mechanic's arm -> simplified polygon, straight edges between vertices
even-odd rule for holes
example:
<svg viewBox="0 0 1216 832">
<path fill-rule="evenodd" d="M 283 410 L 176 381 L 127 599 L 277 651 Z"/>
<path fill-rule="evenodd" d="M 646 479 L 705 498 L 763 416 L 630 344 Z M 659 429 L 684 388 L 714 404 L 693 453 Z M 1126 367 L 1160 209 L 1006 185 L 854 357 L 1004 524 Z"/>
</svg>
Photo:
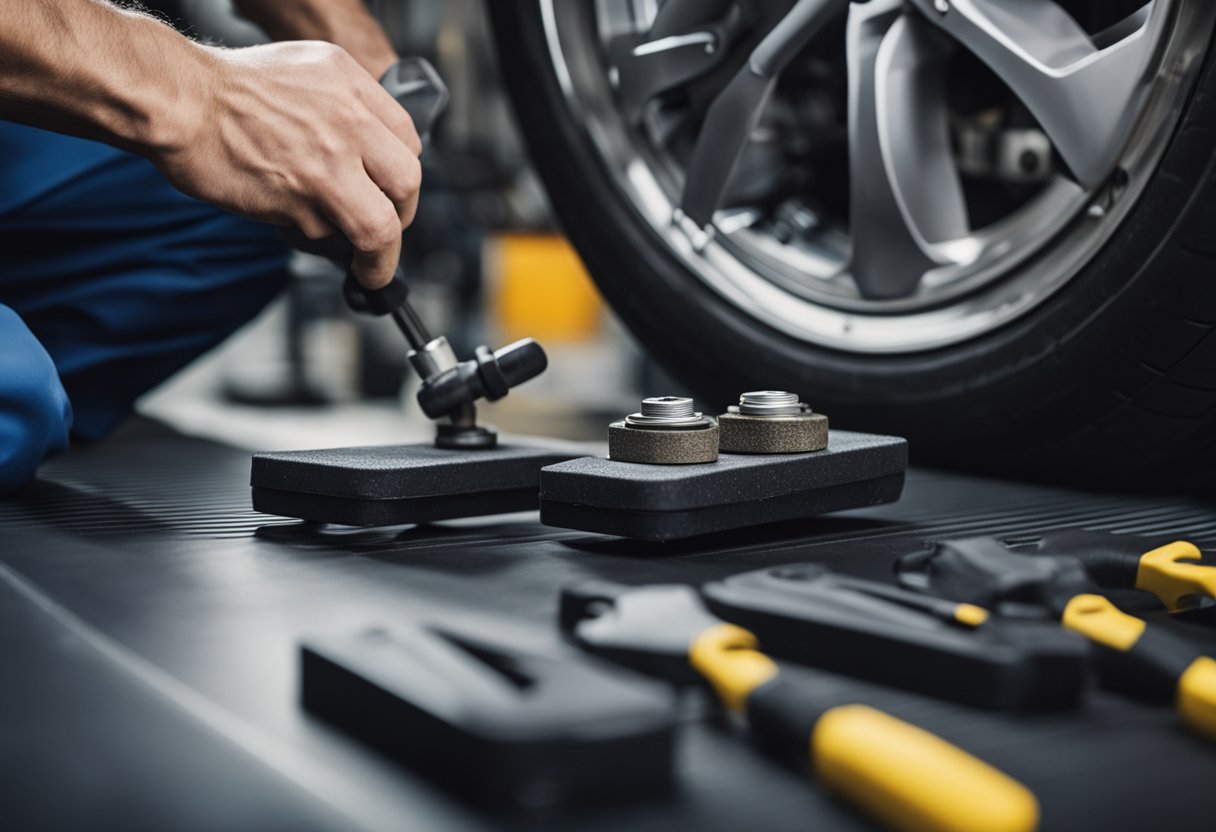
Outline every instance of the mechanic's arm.
<svg viewBox="0 0 1216 832">
<path fill-rule="evenodd" d="M 373 77 L 380 78 L 399 57 L 379 24 L 368 11 L 363 0 L 234 0 L 234 6 L 240 14 L 258 25 L 275 40 L 321 40 L 339 45 L 352 55 Z"/>
<path fill-rule="evenodd" d="M 106 141 L 148 157 L 181 191 L 255 219 L 295 226 L 314 239 L 341 229 L 358 248 L 353 270 L 364 285 L 376 289 L 390 280 L 400 254 L 401 230 L 413 220 L 421 177 L 419 140 L 409 116 L 345 50 L 327 43 L 296 42 L 229 50 L 198 45 L 147 15 L 120 10 L 102 0 L 5 0 L 0 21 L 0 118 Z"/>
</svg>

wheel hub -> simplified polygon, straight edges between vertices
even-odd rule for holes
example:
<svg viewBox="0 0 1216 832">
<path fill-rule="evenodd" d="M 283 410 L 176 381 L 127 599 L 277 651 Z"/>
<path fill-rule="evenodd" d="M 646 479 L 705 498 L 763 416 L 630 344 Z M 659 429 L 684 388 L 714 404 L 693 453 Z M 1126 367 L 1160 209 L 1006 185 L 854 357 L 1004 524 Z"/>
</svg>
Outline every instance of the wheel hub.
<svg viewBox="0 0 1216 832">
<path fill-rule="evenodd" d="M 764 18 L 753 3 L 724 0 L 599 0 L 593 8 L 542 0 L 551 55 L 563 87 L 625 193 L 693 274 L 748 312 L 797 338 L 849 351 L 890 353 L 930 349 L 983 334 L 1034 308 L 1069 281 L 1105 242 L 1148 182 L 1176 123 L 1188 83 L 1212 29 L 1213 5 L 1193 0 L 1154 0 L 1096 24 L 1084 16 L 1082 2 L 974 0 L 874 0 L 864 3 L 801 0 L 786 11 L 817 27 L 778 69 L 770 90 L 753 83 L 748 92 L 764 101 L 744 126 L 745 148 L 737 155 L 713 145 L 730 121 L 711 121 L 733 81 L 754 69 L 757 50 L 784 21 Z M 680 212 L 697 189 L 712 192 L 691 202 L 712 205 L 707 222 Z M 977 82 L 986 78 L 988 100 L 960 101 Z M 1096 3 L 1108 19 L 1116 3 Z M 735 175 L 709 176 L 725 166 Z"/>
</svg>

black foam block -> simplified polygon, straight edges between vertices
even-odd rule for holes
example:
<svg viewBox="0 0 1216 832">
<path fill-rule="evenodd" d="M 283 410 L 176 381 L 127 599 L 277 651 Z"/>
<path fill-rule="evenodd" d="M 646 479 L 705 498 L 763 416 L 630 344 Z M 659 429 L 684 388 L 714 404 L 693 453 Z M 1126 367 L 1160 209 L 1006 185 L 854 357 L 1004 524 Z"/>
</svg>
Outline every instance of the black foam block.
<svg viewBox="0 0 1216 832">
<path fill-rule="evenodd" d="M 256 454 L 253 459 L 251 481 L 254 510 L 320 522 L 358 526 L 395 525 L 536 509 L 539 473 L 543 467 L 575 458 L 575 453 L 535 446 L 503 444 L 493 449 L 442 449 L 426 443 L 396 446 L 343 448 Z"/>
<path fill-rule="evenodd" d="M 304 706 L 479 806 L 546 812 L 582 804 L 613 804 L 666 791 L 671 784 L 677 715 L 676 700 L 669 688 L 578 656 L 525 651 L 513 645 L 434 630 L 424 626 L 377 630 L 305 642 L 301 654 L 301 699 Z"/>
<path fill-rule="evenodd" d="M 721 454 L 718 462 L 694 465 L 651 465 L 588 457 L 563 462 L 543 469 L 540 482 L 541 521 L 547 525 L 650 540 L 678 539 L 732 529 L 807 517 L 828 512 L 895 502 L 902 491 L 907 462 L 907 442 L 902 438 L 832 430 L 826 450 L 804 454 L 772 455 Z"/>
</svg>

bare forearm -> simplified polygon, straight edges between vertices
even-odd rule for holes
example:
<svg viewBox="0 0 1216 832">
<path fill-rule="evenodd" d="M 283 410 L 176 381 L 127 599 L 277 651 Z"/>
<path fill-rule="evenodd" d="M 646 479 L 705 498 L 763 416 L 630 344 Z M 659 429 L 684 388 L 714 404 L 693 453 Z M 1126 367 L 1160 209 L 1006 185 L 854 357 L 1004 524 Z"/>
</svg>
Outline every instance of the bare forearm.
<svg viewBox="0 0 1216 832">
<path fill-rule="evenodd" d="M 236 0 L 235 5 L 241 15 L 256 23 L 276 40 L 323 40 L 343 47 L 373 76 L 379 78 L 397 59 L 396 53 L 382 29 L 368 11 L 362 0 Z"/>
<path fill-rule="evenodd" d="M 104 0 L 4 0 L 5 9 L 0 21 L 0 118 L 99 139 L 143 153 L 169 150 L 189 139 L 190 126 L 204 107 L 208 91 L 200 88 L 209 77 L 209 51 L 146 15 L 119 10 Z"/>
<path fill-rule="evenodd" d="M 356 247 L 352 270 L 363 285 L 376 289 L 390 280 L 400 255 L 401 231 L 413 221 L 421 182 L 420 141 L 409 116 L 375 80 L 396 58 L 371 49 L 360 63 L 339 44 L 303 41 L 228 50 L 198 45 L 148 16 L 120 11 L 104 0 L 0 0 L 0 117 L 109 142 L 144 155 L 182 192 L 254 219 L 295 226 L 314 239 L 340 229 Z M 383 34 L 355 0 L 331 0 L 333 8 L 361 12 L 362 27 Z M 296 28 L 296 37 L 322 34 Z M 284 9 L 297 0 L 281 0 Z"/>
</svg>

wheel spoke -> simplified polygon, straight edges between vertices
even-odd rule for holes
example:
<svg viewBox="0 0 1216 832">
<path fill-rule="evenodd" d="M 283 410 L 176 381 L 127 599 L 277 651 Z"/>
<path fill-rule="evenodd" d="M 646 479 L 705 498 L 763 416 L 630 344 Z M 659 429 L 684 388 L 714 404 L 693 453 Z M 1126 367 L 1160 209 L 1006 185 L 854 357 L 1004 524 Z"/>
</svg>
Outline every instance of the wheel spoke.
<svg viewBox="0 0 1216 832">
<path fill-rule="evenodd" d="M 851 6 L 848 28 L 851 212 L 851 232 L 854 239 L 852 273 L 862 295 L 873 298 L 905 297 L 914 291 L 925 271 L 969 256 L 956 241 L 966 236 L 969 229 L 965 202 L 951 151 L 946 111 L 944 75 L 952 45 L 929 25 L 903 13 L 900 0 L 873 0 Z"/>
<path fill-rule="evenodd" d="M 797 55 L 846 4 L 848 0 L 798 0 L 789 11 L 764 37 L 752 52 L 747 61 L 715 99 L 708 111 L 687 169 L 685 186 L 680 205 L 681 215 L 700 229 L 706 229 L 718 207 L 752 133 L 776 87 L 780 75 Z"/>
<path fill-rule="evenodd" d="M 608 44 L 609 60 L 615 74 L 618 94 L 629 119 L 636 122 L 641 116 L 646 104 L 657 96 L 703 75 L 718 66 L 747 28 L 748 23 L 740 8 L 729 0 L 669 0 L 660 7 L 653 25 L 645 35 L 630 34 L 614 37 Z"/>
<path fill-rule="evenodd" d="M 1148 90 L 1148 69 L 1157 37 L 1164 24 L 1164 6 L 1155 0 L 1143 11 L 1093 38 L 1066 12 L 1052 0 L 913 0 L 927 19 L 951 35 L 984 61 L 1018 96 L 1042 126 L 1074 178 L 1085 188 L 1096 187 L 1109 175 L 1129 135 L 1140 98 Z M 939 12 L 939 2 L 948 10 Z"/>
</svg>

